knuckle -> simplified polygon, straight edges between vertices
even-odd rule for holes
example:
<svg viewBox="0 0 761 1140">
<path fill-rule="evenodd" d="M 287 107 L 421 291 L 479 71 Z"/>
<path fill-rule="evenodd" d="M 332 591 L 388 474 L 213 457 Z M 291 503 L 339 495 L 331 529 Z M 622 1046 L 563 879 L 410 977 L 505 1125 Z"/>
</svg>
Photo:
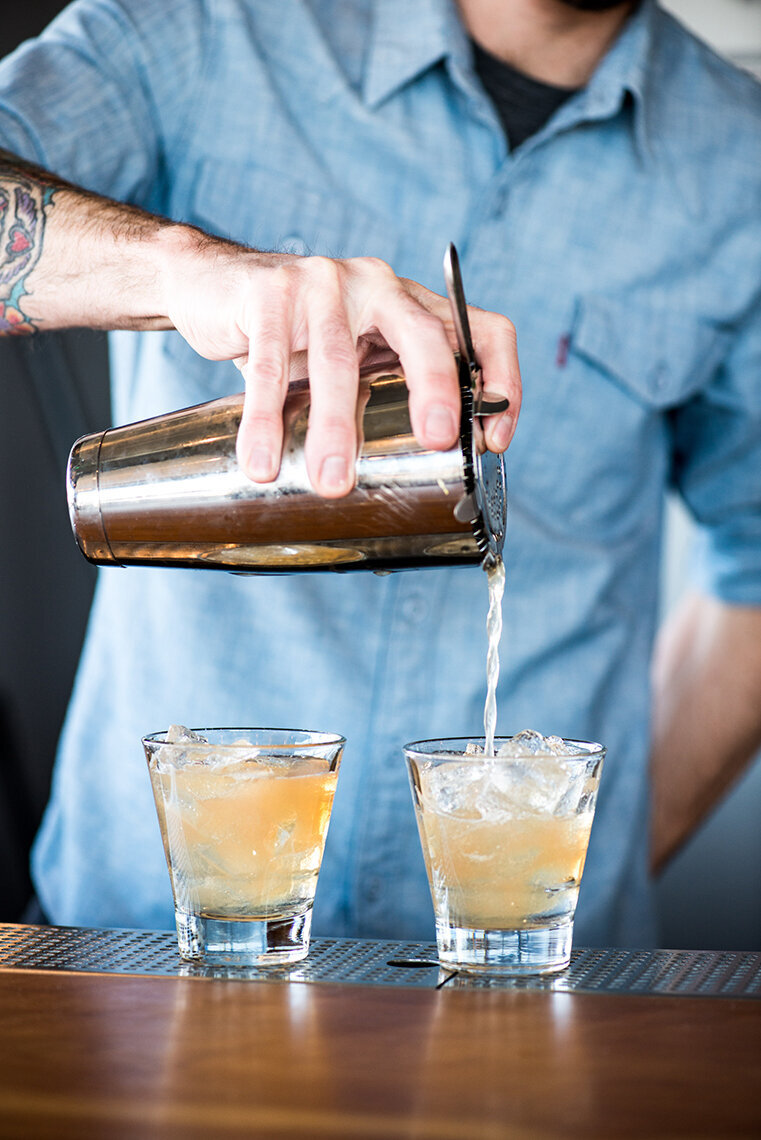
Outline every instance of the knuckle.
<svg viewBox="0 0 761 1140">
<path fill-rule="evenodd" d="M 517 342 L 517 332 L 514 324 L 507 316 L 501 316 L 499 318 L 502 334 L 508 340 L 512 343 Z"/>
<path fill-rule="evenodd" d="M 307 266 L 310 273 L 319 283 L 323 288 L 338 287 L 342 276 L 342 269 L 339 262 L 331 258 L 319 255 L 313 255 L 307 259 Z"/>
<path fill-rule="evenodd" d="M 396 279 L 396 274 L 389 264 L 384 260 L 378 257 L 367 255 L 354 259 L 354 263 L 363 271 L 368 274 L 372 274 L 387 279 Z"/>
<path fill-rule="evenodd" d="M 331 373 L 342 380 L 353 385 L 358 371 L 358 365 L 356 353 L 348 347 L 337 347 L 331 350 L 327 359 Z"/>
<path fill-rule="evenodd" d="M 325 344 L 329 344 L 331 351 L 338 350 L 347 351 L 353 347 L 353 343 L 346 313 L 341 309 L 332 309 L 321 317 L 319 327 L 321 338 Z"/>
<path fill-rule="evenodd" d="M 400 324 L 402 331 L 427 340 L 438 340 L 443 343 L 445 339 L 445 327 L 440 318 L 415 302 L 408 305 L 406 303 L 400 313 Z"/>
<path fill-rule="evenodd" d="M 332 443 L 348 447 L 353 444 L 355 431 L 353 418 L 332 411 L 315 417 L 315 422 L 311 426 L 317 429 L 322 439 L 329 439 Z"/>
<path fill-rule="evenodd" d="M 333 371 L 355 374 L 358 367 L 358 361 L 356 349 L 345 321 L 337 316 L 324 323 L 321 329 L 322 355 Z"/>
<path fill-rule="evenodd" d="M 492 313 L 494 314 L 484 314 L 488 318 L 484 323 L 484 332 L 492 339 L 513 344 L 517 338 L 516 330 L 512 321 L 507 317 L 501 314 Z"/>
<path fill-rule="evenodd" d="M 250 383 L 254 386 L 254 390 L 280 392 L 284 386 L 285 374 L 284 363 L 280 354 L 273 352 L 268 352 L 265 345 L 260 345 L 256 357 L 250 357 L 248 368 Z"/>
<path fill-rule="evenodd" d="M 422 394 L 426 398 L 435 393 L 437 401 L 455 408 L 459 408 L 459 402 L 456 398 L 456 385 L 454 365 L 450 373 L 442 370 L 430 370 L 423 375 L 427 390 Z"/>
<path fill-rule="evenodd" d="M 282 419 L 280 414 L 274 410 L 255 408 L 243 413 L 242 424 L 248 432 L 257 435 L 267 435 L 281 432 Z"/>
</svg>

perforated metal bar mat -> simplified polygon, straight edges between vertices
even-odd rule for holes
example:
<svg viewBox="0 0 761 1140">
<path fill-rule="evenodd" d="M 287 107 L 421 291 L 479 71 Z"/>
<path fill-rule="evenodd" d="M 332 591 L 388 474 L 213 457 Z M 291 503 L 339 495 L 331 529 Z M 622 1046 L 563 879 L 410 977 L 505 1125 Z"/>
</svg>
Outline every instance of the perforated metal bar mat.
<svg viewBox="0 0 761 1140">
<path fill-rule="evenodd" d="M 265 969 L 193 965 L 179 959 L 174 932 L 7 925 L 0 925 L 0 968 L 47 969 L 102 973 L 249 979 L 275 981 L 329 982 L 369 985 L 391 985 L 435 987 L 453 975 L 451 970 L 440 971 L 434 944 L 336 939 L 312 939 L 308 958 L 293 967 Z M 405 967 L 390 966 L 389 961 L 404 961 Z"/>
<path fill-rule="evenodd" d="M 266 970 L 196 966 L 180 961 L 173 932 L 0 925 L 0 967 L 97 973 L 202 977 L 434 988 L 514 988 L 561 992 L 597 992 L 745 998 L 761 998 L 761 953 L 740 952 L 592 949 L 575 949 L 569 970 L 550 977 L 513 979 L 458 973 L 437 964 L 435 944 L 314 938 L 308 959 L 289 969 Z"/>
</svg>

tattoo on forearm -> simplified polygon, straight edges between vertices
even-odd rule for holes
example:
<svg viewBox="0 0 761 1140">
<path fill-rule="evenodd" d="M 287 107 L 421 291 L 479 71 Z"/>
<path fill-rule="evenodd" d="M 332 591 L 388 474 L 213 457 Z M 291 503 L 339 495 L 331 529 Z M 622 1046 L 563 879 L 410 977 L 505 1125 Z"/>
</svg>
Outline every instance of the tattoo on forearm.
<svg viewBox="0 0 761 1140">
<path fill-rule="evenodd" d="M 27 282 L 39 259 L 43 248 L 46 211 L 52 200 L 56 187 L 42 184 L 3 164 L 0 169 L 0 335 L 22 334 L 35 332 L 37 326 L 24 311 L 23 298 L 28 295 Z"/>
</svg>

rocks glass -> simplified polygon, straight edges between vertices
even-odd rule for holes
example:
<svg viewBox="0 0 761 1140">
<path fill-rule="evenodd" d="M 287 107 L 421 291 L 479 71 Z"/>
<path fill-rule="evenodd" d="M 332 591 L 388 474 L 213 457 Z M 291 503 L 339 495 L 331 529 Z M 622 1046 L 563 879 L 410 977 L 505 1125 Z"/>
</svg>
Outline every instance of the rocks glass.
<svg viewBox="0 0 761 1140">
<path fill-rule="evenodd" d="M 494 756 L 483 756 L 483 740 L 445 739 L 414 742 L 404 748 L 435 913 L 439 961 L 467 970 L 517 974 L 549 973 L 565 968 L 570 960 L 574 917 L 605 751 L 601 745 L 524 732 L 515 737 L 496 739 Z"/>
<path fill-rule="evenodd" d="M 303 959 L 308 953 L 312 908 L 345 738 L 332 734 L 295 730 L 234 728 L 189 730 L 176 727 L 143 739 L 173 892 L 179 949 L 182 959 L 210 964 L 250 966 L 286 965 Z"/>
</svg>

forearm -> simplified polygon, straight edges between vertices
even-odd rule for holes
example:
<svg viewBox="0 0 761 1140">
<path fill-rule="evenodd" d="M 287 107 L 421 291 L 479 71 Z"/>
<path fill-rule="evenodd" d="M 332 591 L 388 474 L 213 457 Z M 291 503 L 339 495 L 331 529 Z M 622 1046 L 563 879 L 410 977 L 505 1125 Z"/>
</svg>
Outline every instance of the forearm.
<svg viewBox="0 0 761 1140">
<path fill-rule="evenodd" d="M 163 292 L 162 271 L 166 248 L 178 227 L 145 212 L 83 191 L 30 164 L 0 150 L 0 306 L 0 335 L 74 326 L 151 329 L 170 327 Z"/>
<path fill-rule="evenodd" d="M 707 597 L 691 595 L 664 628 L 659 638 L 654 665 L 654 700 L 651 769 L 652 793 L 651 860 L 654 871 L 659 871 L 673 854 L 679 849 L 761 747 L 761 608 L 732 606 Z"/>
</svg>

